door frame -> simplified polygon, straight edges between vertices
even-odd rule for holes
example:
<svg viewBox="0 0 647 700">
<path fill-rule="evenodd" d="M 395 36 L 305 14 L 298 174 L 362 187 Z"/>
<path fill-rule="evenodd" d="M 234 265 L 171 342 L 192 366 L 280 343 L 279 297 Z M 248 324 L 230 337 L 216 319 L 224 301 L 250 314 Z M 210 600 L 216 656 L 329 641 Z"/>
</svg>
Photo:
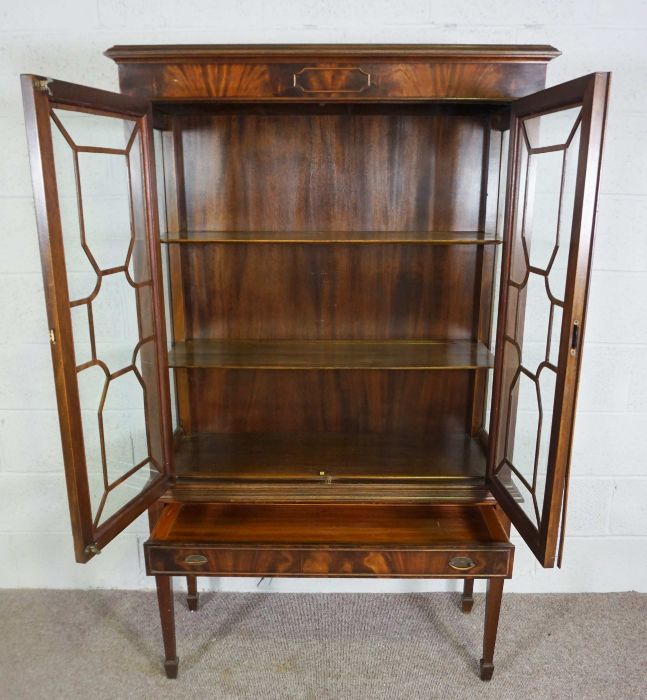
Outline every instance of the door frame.
<svg viewBox="0 0 647 700">
<path fill-rule="evenodd" d="M 554 567 L 559 542 L 559 564 L 561 564 L 574 424 L 589 290 L 595 221 L 610 73 L 594 73 L 538 92 L 511 103 L 510 138 L 502 265 L 491 417 L 489 431 L 487 481 L 491 491 L 543 567 Z M 512 264 L 513 237 L 517 228 L 519 192 L 520 185 L 518 167 L 522 120 L 581 105 L 580 138 L 568 264 L 565 288 L 559 354 L 545 489 L 540 522 L 536 528 L 515 498 L 497 476 L 495 472 L 505 437 L 501 430 L 505 372 L 504 353 L 509 283 Z"/>
<path fill-rule="evenodd" d="M 76 560 L 81 563 L 87 562 L 162 495 L 169 485 L 171 474 L 171 414 L 160 254 L 151 104 L 147 100 L 27 74 L 21 76 L 23 100 L 48 322 L 71 522 Z M 162 472 L 142 492 L 95 529 L 93 522 L 85 454 L 65 259 L 51 126 L 50 110 L 58 105 L 97 115 L 136 118 L 140 130 L 142 149 L 143 196 L 146 214 L 146 228 L 152 285 L 152 321 L 156 336 L 157 386 L 161 438 Z"/>
</svg>

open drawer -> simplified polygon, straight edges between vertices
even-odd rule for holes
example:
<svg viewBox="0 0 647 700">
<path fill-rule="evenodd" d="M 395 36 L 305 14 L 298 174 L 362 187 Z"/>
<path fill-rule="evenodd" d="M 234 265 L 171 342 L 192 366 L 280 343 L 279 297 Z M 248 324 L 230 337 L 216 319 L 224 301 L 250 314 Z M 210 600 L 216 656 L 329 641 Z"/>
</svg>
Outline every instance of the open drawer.
<svg viewBox="0 0 647 700">
<path fill-rule="evenodd" d="M 462 504 L 238 503 L 171 503 L 166 505 L 144 549 L 148 574 L 248 576 L 407 577 L 424 578 L 511 577 L 514 551 L 492 505 Z"/>
</svg>

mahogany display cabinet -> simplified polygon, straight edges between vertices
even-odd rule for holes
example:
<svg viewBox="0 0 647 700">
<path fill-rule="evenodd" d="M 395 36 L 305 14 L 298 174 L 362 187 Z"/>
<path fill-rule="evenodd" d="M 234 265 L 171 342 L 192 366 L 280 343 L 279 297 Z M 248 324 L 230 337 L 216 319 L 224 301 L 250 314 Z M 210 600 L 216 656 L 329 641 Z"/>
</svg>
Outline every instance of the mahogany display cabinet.
<svg viewBox="0 0 647 700">
<path fill-rule="evenodd" d="M 561 558 L 576 397 L 580 366 L 609 75 L 597 72 L 545 90 L 546 64 L 560 53 L 549 46 L 347 45 L 269 46 L 115 46 L 105 53 L 118 64 L 121 92 L 116 94 L 34 75 L 23 75 L 23 93 L 72 528 L 77 562 L 88 562 L 139 515 L 148 510 L 152 532 L 144 547 L 147 573 L 156 577 L 168 677 L 177 675 L 171 577 L 187 577 L 190 608 L 198 608 L 198 576 L 269 576 L 451 578 L 464 580 L 463 611 L 470 612 L 474 579 L 488 579 L 481 678 L 490 679 L 503 584 L 512 575 L 514 547 L 509 540 L 511 522 L 544 567 Z"/>
</svg>

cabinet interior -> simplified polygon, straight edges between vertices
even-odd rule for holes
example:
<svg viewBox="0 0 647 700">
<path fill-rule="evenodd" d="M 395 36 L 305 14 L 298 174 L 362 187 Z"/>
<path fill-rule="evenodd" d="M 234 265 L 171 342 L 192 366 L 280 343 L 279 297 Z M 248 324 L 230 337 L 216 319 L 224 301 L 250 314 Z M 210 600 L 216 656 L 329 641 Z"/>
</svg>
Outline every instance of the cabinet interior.
<svg viewBox="0 0 647 700">
<path fill-rule="evenodd" d="M 305 482 L 407 484 L 435 487 L 484 481 L 488 384 L 493 364 L 494 321 L 506 166 L 506 132 L 498 129 L 504 106 L 488 103 L 383 103 L 345 104 L 181 103 L 157 103 L 155 143 L 174 423 L 174 470 L 181 480 L 218 480 L 232 483 L 273 482 L 288 490 Z"/>
</svg>

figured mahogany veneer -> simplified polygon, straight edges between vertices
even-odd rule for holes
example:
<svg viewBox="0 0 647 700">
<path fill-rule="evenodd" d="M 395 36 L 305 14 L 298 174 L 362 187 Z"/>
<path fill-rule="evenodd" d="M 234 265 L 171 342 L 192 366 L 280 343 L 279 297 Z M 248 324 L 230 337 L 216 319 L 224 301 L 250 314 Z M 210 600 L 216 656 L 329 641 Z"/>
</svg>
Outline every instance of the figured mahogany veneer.
<svg viewBox="0 0 647 700">
<path fill-rule="evenodd" d="M 486 246 L 466 245 L 322 245 L 300 244 L 253 245 L 232 243 L 227 245 L 191 245 L 173 246 L 178 257 L 171 259 L 172 270 L 183 287 L 181 297 L 175 297 L 176 315 L 181 315 L 186 337 L 174 340 L 220 339 L 351 340 L 474 340 L 475 288 L 484 263 L 480 250 Z M 270 197 L 272 193 L 262 187 L 256 197 Z"/>
<path fill-rule="evenodd" d="M 151 574 L 192 572 L 202 575 L 340 576 L 447 577 L 511 576 L 513 550 L 492 506 L 348 504 L 176 504 L 165 507 L 145 547 L 147 572 Z"/>
<path fill-rule="evenodd" d="M 303 112 L 294 105 L 279 110 L 271 105 L 222 105 L 222 113 L 201 111 L 176 113 L 172 105 L 166 106 L 175 134 L 176 161 L 180 160 L 187 230 L 277 231 L 346 231 L 351 238 L 354 231 L 485 231 L 480 220 L 483 151 L 486 146 L 487 117 L 492 108 L 470 105 L 435 105 L 430 107 L 358 103 L 351 106 L 325 106 Z M 400 251 L 389 246 L 388 256 L 399 255 Z M 458 209 L 449 204 L 460 200 Z"/>
<path fill-rule="evenodd" d="M 253 433 L 264 432 L 274 433 L 313 432 L 399 434 L 405 436 L 418 436 L 443 432 L 465 432 L 467 420 L 472 411 L 474 374 L 485 370 L 454 369 L 450 370 L 332 369 L 225 369 L 201 367 L 177 370 L 179 380 L 185 371 L 188 389 L 186 405 L 180 404 L 182 427 L 186 434 L 209 432 Z"/>
<path fill-rule="evenodd" d="M 210 46 L 116 46 L 106 51 L 106 55 L 119 63 L 121 91 L 151 98 L 195 99 L 216 98 L 299 100 L 397 99 L 508 100 L 542 88 L 545 80 L 546 63 L 561 52 L 549 46 L 373 45 L 295 45 L 291 46 L 255 45 Z"/>
<path fill-rule="evenodd" d="M 23 76 L 23 91 L 76 560 L 86 562 L 148 507 L 152 534 L 145 546 L 147 572 L 156 576 L 167 676 L 177 676 L 171 576 L 187 575 L 189 609 L 198 607 L 196 575 L 463 578 L 463 611 L 471 610 L 474 578 L 488 578 L 481 679 L 490 680 L 503 582 L 512 573 L 511 521 L 542 564 L 552 567 L 563 528 L 609 76 L 595 73 L 544 91 L 546 63 L 560 53 L 549 46 L 446 45 L 210 46 L 115 46 L 106 53 L 119 64 L 121 95 L 31 75 Z M 128 436 L 102 418 L 104 403 L 115 393 L 106 382 L 99 400 L 98 447 L 82 406 L 79 373 L 104 364 L 104 333 L 94 338 L 95 298 L 71 298 L 68 277 L 78 263 L 68 244 L 78 228 L 80 250 L 100 280 L 116 273 L 145 274 L 145 288 L 132 298 L 139 341 L 132 349 L 132 371 L 143 392 L 143 421 Z M 86 160 L 126 157 L 131 235 L 122 267 L 98 267 L 93 250 L 110 226 L 93 224 L 92 186 L 86 187 Z M 103 523 L 96 511 L 92 474 L 94 453 L 99 454 L 106 488 L 121 489 L 116 511 Z M 128 479 L 147 462 L 127 464 L 136 430 L 159 470 L 158 478 L 137 485 Z M 101 125 L 118 117 L 138 126 L 125 151 L 102 142 Z M 72 148 L 76 202 L 65 193 L 52 134 Z M 544 122 L 575 112 L 567 136 L 543 145 L 535 142 Z M 74 142 L 61 113 L 92 121 L 92 145 Z M 79 319 L 79 305 L 86 306 L 91 360 L 77 367 Z M 529 281 L 538 279 L 550 302 L 550 321 L 538 319 Z M 550 278 L 558 252 L 567 271 L 563 292 L 555 298 Z M 562 170 L 553 181 L 536 165 L 560 152 Z M 516 426 L 537 395 L 536 434 Z M 532 232 L 553 245 L 553 256 L 538 262 Z M 555 232 L 541 210 L 554 187 Z M 547 355 L 529 364 L 528 347 L 534 344 Z M 555 375 L 555 390 L 542 386 L 548 370 Z M 521 436 L 536 453 L 529 463 Z M 519 399 L 530 380 L 532 399 Z M 541 197 L 533 204 L 535 176 Z"/>
</svg>

